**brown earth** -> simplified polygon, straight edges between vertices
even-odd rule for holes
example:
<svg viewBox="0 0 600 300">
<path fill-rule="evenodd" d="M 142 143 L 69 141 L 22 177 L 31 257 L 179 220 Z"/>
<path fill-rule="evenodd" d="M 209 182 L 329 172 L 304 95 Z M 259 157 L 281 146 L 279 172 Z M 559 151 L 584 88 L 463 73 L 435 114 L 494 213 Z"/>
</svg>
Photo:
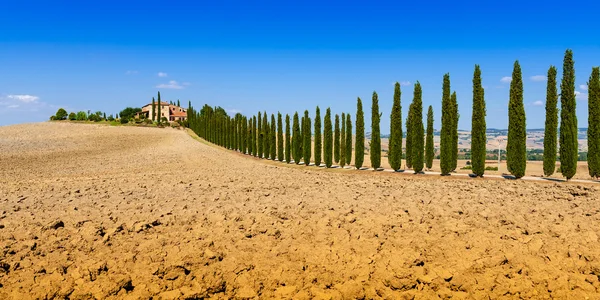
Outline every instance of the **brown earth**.
<svg viewBox="0 0 600 300">
<path fill-rule="evenodd" d="M 600 189 L 596 185 L 438 177 L 364 171 L 326 170 L 259 160 L 194 140 L 183 130 L 50 123 L 0 127 L 0 299 L 56 298 L 87 299 L 265 298 L 326 299 L 387 298 L 546 298 L 599 299 L 600 285 Z"/>
</svg>

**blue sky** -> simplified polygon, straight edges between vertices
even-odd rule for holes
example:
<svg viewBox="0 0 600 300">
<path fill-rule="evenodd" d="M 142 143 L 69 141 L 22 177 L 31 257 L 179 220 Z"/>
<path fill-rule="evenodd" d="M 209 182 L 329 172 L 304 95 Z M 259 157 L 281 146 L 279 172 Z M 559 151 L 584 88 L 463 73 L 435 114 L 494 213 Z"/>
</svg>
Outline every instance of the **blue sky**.
<svg viewBox="0 0 600 300">
<path fill-rule="evenodd" d="M 433 105 L 437 129 L 440 123 L 442 76 L 450 72 L 452 87 L 458 94 L 461 129 L 470 129 L 473 67 L 476 63 L 481 65 L 488 112 L 487 123 L 489 128 L 506 128 L 509 83 L 502 78 L 511 76 L 514 61 L 519 59 L 523 72 L 527 128 L 542 128 L 544 123 L 545 75 L 550 65 L 557 66 L 560 80 L 564 50 L 570 47 L 574 52 L 578 97 L 577 108 L 580 127 L 587 127 L 587 93 L 585 86 L 593 66 L 600 66 L 600 47 L 596 13 L 600 7 L 595 1 L 550 2 L 549 1 L 509 1 L 488 3 L 413 1 L 330 2 L 248 1 L 103 1 L 92 4 L 87 1 L 16 1 L 4 2 L 0 17 L 0 125 L 44 121 L 61 106 L 69 111 L 98 110 L 113 114 L 125 107 L 145 105 L 160 90 L 164 100 L 190 101 L 198 107 L 205 103 L 222 106 L 229 111 L 251 115 L 259 111 L 290 113 L 307 109 L 313 114 L 315 106 L 330 107 L 334 113 L 350 112 L 355 120 L 356 98 L 361 96 L 369 125 L 372 91 L 378 91 L 382 120 L 382 133 L 388 133 L 394 81 L 402 82 L 403 119 L 412 100 L 413 84 L 418 80 L 422 84 L 424 105 Z"/>
</svg>

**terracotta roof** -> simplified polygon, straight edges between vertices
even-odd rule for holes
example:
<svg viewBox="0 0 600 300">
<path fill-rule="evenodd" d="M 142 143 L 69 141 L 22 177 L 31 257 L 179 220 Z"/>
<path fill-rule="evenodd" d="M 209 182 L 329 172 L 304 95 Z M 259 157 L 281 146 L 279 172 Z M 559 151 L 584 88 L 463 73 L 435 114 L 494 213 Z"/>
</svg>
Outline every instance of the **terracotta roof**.
<svg viewBox="0 0 600 300">
<path fill-rule="evenodd" d="M 187 113 L 185 112 L 180 112 L 174 111 L 176 112 L 172 112 L 171 115 L 172 116 L 176 116 L 180 117 L 184 116 L 182 117 L 187 117 Z"/>
</svg>

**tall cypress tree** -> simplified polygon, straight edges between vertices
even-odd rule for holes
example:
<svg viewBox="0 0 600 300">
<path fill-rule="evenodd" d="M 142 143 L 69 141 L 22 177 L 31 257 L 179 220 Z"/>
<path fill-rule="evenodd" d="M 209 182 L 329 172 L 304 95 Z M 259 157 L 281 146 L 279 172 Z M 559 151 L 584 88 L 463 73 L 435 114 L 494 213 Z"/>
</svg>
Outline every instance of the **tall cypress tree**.
<svg viewBox="0 0 600 300">
<path fill-rule="evenodd" d="M 252 143 L 253 151 L 253 155 L 256 157 L 258 157 L 258 144 L 259 146 L 258 138 L 257 129 L 258 131 L 258 126 L 260 126 L 260 122 L 257 122 L 257 115 L 253 116 L 252 136 L 253 141 Z M 259 114 L 260 116 L 260 111 Z"/>
<path fill-rule="evenodd" d="M 258 112 L 257 123 L 257 147 L 258 157 L 261 158 L 263 157 L 263 150 L 264 144 L 262 132 L 262 115 L 260 111 Z"/>
<path fill-rule="evenodd" d="M 425 155 L 426 169 L 432 169 L 433 161 L 435 155 L 434 148 L 434 131 L 433 127 L 434 121 L 433 109 L 431 104 L 428 109 L 427 120 L 427 131 L 426 138 Z"/>
<path fill-rule="evenodd" d="M 352 136 L 353 138 L 352 132 L 352 128 L 351 115 L 348 113 L 346 116 L 346 137 L 345 142 L 346 140 L 346 145 L 345 147 L 346 153 L 345 157 L 347 165 L 349 166 L 351 165 L 352 151 Z"/>
<path fill-rule="evenodd" d="M 412 131 L 413 144 L 412 147 L 413 154 L 412 155 L 412 161 L 414 172 L 417 173 L 421 172 L 423 170 L 424 162 L 424 127 L 423 123 L 422 94 L 422 89 L 420 83 L 417 81 L 414 86 L 413 107 Z"/>
<path fill-rule="evenodd" d="M 576 110 L 575 87 L 575 74 L 573 56 L 572 50 L 568 49 L 565 54 L 563 65 L 563 76 L 561 84 L 561 105 L 560 148 L 561 173 L 569 180 L 576 174 L 578 157 L 578 132 Z"/>
<path fill-rule="evenodd" d="M 408 115 L 406 121 L 406 144 L 405 157 L 406 167 L 410 169 L 412 169 L 412 164 L 413 146 L 412 148 L 413 140 L 413 127 L 411 126 L 413 117 L 413 109 L 414 105 L 411 103 L 409 107 Z"/>
<path fill-rule="evenodd" d="M 162 104 L 161 100 L 160 91 L 158 93 L 157 105 L 158 103 L 157 116 L 157 120 L 160 125 L 161 121 L 161 110 Z"/>
<path fill-rule="evenodd" d="M 357 99 L 356 128 L 355 141 L 355 165 L 356 169 L 361 169 L 364 161 L 364 141 L 365 137 L 364 126 L 364 115 L 361 98 L 359 96 Z"/>
<path fill-rule="evenodd" d="M 508 137 L 507 146 L 507 163 L 508 171 L 517 178 L 524 177 L 526 166 L 526 120 L 525 111 L 523 103 L 523 85 L 520 66 L 518 60 L 514 64 L 514 68 L 512 76 L 512 80 L 510 86 L 509 113 Z"/>
<path fill-rule="evenodd" d="M 395 86 L 392 109 L 390 119 L 390 132 L 389 145 L 388 160 L 390 165 L 392 169 L 396 171 L 401 168 L 402 150 L 402 129 L 401 106 L 401 93 L 400 84 L 396 81 Z"/>
<path fill-rule="evenodd" d="M 304 140 L 303 135 L 305 128 L 304 130 L 305 119 L 303 115 L 300 118 L 300 136 L 299 138 L 300 142 L 299 146 L 300 154 L 300 159 L 303 159 L 304 155 L 304 150 L 303 148 L 304 144 Z"/>
<path fill-rule="evenodd" d="M 441 120 L 442 124 L 440 136 L 440 159 L 441 175 L 449 175 L 453 169 L 452 156 L 453 158 L 452 133 L 453 122 L 452 119 L 452 106 L 450 90 L 450 76 L 447 72 L 443 78 L 442 112 Z"/>
<path fill-rule="evenodd" d="M 291 162 L 291 155 L 292 151 L 291 146 L 291 137 L 290 122 L 290 118 L 289 114 L 286 114 L 286 119 L 285 144 L 285 159 L 288 164 Z"/>
<path fill-rule="evenodd" d="M 337 113 L 335 116 L 334 142 L 334 161 L 335 163 L 339 163 L 340 159 L 340 127 L 339 116 Z"/>
<path fill-rule="evenodd" d="M 302 156 L 301 148 L 301 144 L 302 142 L 299 121 L 299 117 L 297 111 L 294 115 L 293 120 L 293 130 L 292 145 L 293 149 L 292 153 L 295 164 L 300 164 L 300 160 Z"/>
<path fill-rule="evenodd" d="M 457 166 L 458 156 L 458 120 L 459 122 L 458 106 L 456 92 L 453 92 L 451 96 L 452 110 L 452 162 L 452 171 L 456 170 Z"/>
<path fill-rule="evenodd" d="M 331 112 L 330 108 L 327 108 L 326 113 L 324 119 L 324 138 L 323 142 L 324 148 L 324 161 L 327 168 L 330 168 L 332 165 L 333 142 L 332 127 L 331 116 Z"/>
<path fill-rule="evenodd" d="M 600 67 L 593 67 L 591 75 L 588 84 L 588 163 L 588 170 L 591 177 L 596 178 L 600 177 Z"/>
<path fill-rule="evenodd" d="M 379 113 L 378 100 L 378 96 L 376 92 L 373 92 L 372 101 L 372 119 L 371 132 L 370 155 L 371 165 L 376 171 L 381 165 L 381 149 L 380 126 L 380 120 L 381 114 Z"/>
<path fill-rule="evenodd" d="M 263 148 L 264 158 L 267 159 L 269 158 L 270 150 L 270 138 L 269 134 L 270 130 L 270 126 L 268 122 L 268 117 L 266 111 L 263 114 L 263 133 L 262 131 L 263 139 Z"/>
<path fill-rule="evenodd" d="M 472 171 L 475 175 L 483 177 L 485 171 L 486 149 L 487 140 L 486 129 L 486 109 L 484 97 L 484 90 L 481 83 L 481 73 L 479 65 L 475 65 L 473 80 L 473 97 L 472 128 L 471 133 L 472 137 L 471 152 Z"/>
<path fill-rule="evenodd" d="M 345 113 L 341 113 L 341 122 L 340 141 L 340 165 L 343 169 L 346 163 L 345 158 L 346 151 L 345 150 L 345 139 L 346 135 L 345 130 L 346 132 L 345 125 Z"/>
<path fill-rule="evenodd" d="M 156 106 L 155 99 L 153 96 L 152 101 L 152 115 L 151 117 L 152 121 L 155 121 L 156 111 Z"/>
<path fill-rule="evenodd" d="M 241 133 L 241 151 L 243 154 L 247 154 L 247 136 L 248 138 L 247 129 L 247 119 L 244 115 L 244 117 L 242 117 L 242 121 L 241 126 L 242 124 Z"/>
<path fill-rule="evenodd" d="M 278 153 L 277 157 L 280 162 L 282 162 L 284 158 L 284 147 L 283 132 L 283 128 L 282 115 L 279 111 L 278 113 L 277 134 L 277 147 Z"/>
<path fill-rule="evenodd" d="M 557 71 L 554 66 L 550 66 L 548 71 L 546 104 L 545 108 L 546 114 L 544 140 L 543 168 L 545 176 L 550 176 L 555 172 L 556 166 L 557 142 L 558 114 L 557 104 L 558 100 L 557 85 L 556 79 Z"/>
<path fill-rule="evenodd" d="M 277 155 L 277 144 L 276 127 L 276 123 L 274 114 L 271 114 L 270 138 L 270 148 L 271 160 L 275 160 Z"/>
<path fill-rule="evenodd" d="M 314 146 L 315 164 L 316 166 L 320 166 L 322 159 L 322 143 L 321 124 L 320 109 L 317 105 L 316 110 L 316 112 L 314 125 L 314 129 L 315 133 L 314 132 L 315 139 Z"/>
<path fill-rule="evenodd" d="M 311 119 L 310 119 L 308 110 L 305 110 L 304 117 L 304 131 L 302 137 L 303 135 L 303 156 L 305 165 L 307 166 L 310 164 L 311 156 L 311 142 L 312 138 L 311 129 Z"/>
</svg>

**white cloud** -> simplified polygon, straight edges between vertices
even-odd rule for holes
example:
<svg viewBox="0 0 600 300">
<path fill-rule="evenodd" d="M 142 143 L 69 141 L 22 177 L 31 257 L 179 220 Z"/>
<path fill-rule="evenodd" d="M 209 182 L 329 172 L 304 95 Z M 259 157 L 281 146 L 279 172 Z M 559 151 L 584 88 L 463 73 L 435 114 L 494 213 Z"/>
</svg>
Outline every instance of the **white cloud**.
<svg viewBox="0 0 600 300">
<path fill-rule="evenodd" d="M 512 80 L 512 78 L 507 76 L 503 77 L 502 77 L 500 81 L 503 83 L 510 83 Z"/>
<path fill-rule="evenodd" d="M 177 82 L 178 81 L 172 80 L 168 82 L 170 83 L 164 84 L 160 84 L 156 86 L 156 88 L 173 89 L 182 89 L 185 87 Z"/>
<path fill-rule="evenodd" d="M 162 72 L 158 72 L 158 77 L 166 77 L 169 75 L 166 73 Z"/>
<path fill-rule="evenodd" d="M 539 100 L 532 103 L 534 106 L 541 106 L 545 103 L 543 101 Z"/>
<path fill-rule="evenodd" d="M 533 81 L 538 82 L 546 81 L 547 79 L 548 78 L 544 75 L 534 75 L 536 76 L 532 76 L 529 78 Z"/>
<path fill-rule="evenodd" d="M 226 109 L 226 112 L 229 114 L 234 115 L 238 113 L 240 113 L 243 111 L 236 109 Z"/>
<path fill-rule="evenodd" d="M 587 91 L 588 90 L 588 86 L 586 85 L 581 85 L 578 87 L 582 90 Z"/>
<path fill-rule="evenodd" d="M 588 94 L 586 93 L 582 93 L 578 91 L 575 91 L 575 96 L 577 100 L 587 100 L 588 98 Z"/>
<path fill-rule="evenodd" d="M 137 75 L 139 72 L 135 70 L 129 70 L 124 74 L 129 75 Z"/>
<path fill-rule="evenodd" d="M 10 99 L 17 100 L 26 103 L 30 103 L 35 102 L 40 99 L 39 98 L 39 97 L 32 95 L 8 95 L 7 97 Z"/>
<path fill-rule="evenodd" d="M 410 86 L 411 84 L 411 82 L 409 81 L 404 81 L 400 82 L 400 85 L 403 86 Z"/>
</svg>

